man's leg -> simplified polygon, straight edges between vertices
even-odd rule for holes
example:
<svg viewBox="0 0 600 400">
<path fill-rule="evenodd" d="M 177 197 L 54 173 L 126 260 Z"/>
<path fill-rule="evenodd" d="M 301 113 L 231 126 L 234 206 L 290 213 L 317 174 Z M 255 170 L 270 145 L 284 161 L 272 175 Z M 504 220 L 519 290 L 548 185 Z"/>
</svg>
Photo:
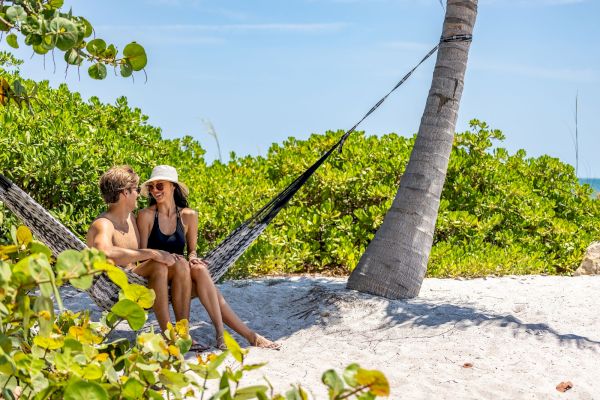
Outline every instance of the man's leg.
<svg viewBox="0 0 600 400">
<path fill-rule="evenodd" d="M 131 269 L 133 272 L 148 279 L 149 283 L 149 288 L 153 289 L 155 293 L 155 301 L 153 307 L 153 309 L 160 327 L 161 331 L 165 331 L 170 318 L 169 314 L 168 291 L 168 275 L 169 271 L 167 265 L 153 260 L 149 260 Z"/>
</svg>

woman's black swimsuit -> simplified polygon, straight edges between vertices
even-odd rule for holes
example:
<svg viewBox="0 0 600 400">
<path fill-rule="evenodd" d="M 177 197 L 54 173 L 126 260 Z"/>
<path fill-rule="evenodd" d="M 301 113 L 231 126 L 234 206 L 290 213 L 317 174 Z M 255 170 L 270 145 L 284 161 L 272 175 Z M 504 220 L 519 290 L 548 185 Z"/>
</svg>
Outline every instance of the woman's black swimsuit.
<svg viewBox="0 0 600 400">
<path fill-rule="evenodd" d="M 183 255 L 186 243 L 184 228 L 181 218 L 179 207 L 177 210 L 177 216 L 176 229 L 174 233 L 170 235 L 166 235 L 161 232 L 159 225 L 158 210 L 155 211 L 154 223 L 148 239 L 148 248 L 153 249 L 163 250 L 170 253 Z"/>
</svg>

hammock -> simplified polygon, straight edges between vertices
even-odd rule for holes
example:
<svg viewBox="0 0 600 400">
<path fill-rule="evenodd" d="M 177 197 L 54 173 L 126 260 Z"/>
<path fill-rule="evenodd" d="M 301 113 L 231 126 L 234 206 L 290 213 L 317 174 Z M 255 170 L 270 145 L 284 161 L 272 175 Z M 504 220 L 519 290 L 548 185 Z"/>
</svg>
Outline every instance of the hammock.
<svg viewBox="0 0 600 400">
<path fill-rule="evenodd" d="M 271 221 L 320 166 L 336 149 L 340 151 L 346 139 L 357 128 L 359 124 L 378 108 L 387 98 L 392 93 L 408 79 L 416 69 L 438 49 L 439 43 L 425 55 L 425 57 L 414 67 L 350 129 L 327 151 L 311 166 L 267 204 L 232 232 L 212 250 L 207 253 L 203 258 L 207 264 L 213 280 L 218 281 L 228 269 L 264 230 Z M 87 246 L 26 193 L 0 173 L 0 199 L 25 225 L 29 227 L 36 237 L 48 246 L 55 255 L 67 249 L 83 250 Z M 110 280 L 104 273 L 95 278 L 93 285 L 87 292 L 97 305 L 102 309 L 109 310 L 118 300 L 119 287 Z M 147 279 L 126 270 L 129 282 L 147 286 Z M 440 43 L 472 40 L 470 35 L 457 35 L 441 39 Z"/>
</svg>

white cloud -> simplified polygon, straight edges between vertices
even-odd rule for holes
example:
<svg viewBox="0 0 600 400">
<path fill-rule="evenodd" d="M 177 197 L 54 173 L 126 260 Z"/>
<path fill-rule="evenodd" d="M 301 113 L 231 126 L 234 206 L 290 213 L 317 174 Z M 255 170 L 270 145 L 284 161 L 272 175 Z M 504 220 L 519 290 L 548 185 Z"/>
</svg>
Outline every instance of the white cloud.
<svg viewBox="0 0 600 400">
<path fill-rule="evenodd" d="M 214 7 L 201 0 L 146 0 L 147 3 L 151 5 L 165 6 L 181 8 L 188 8 L 201 9 L 203 13 L 221 16 L 230 20 L 243 21 L 248 19 L 248 13 L 232 9 L 221 7 Z"/>
<path fill-rule="evenodd" d="M 249 19 L 249 15 L 247 13 L 239 11 L 223 8 L 202 8 L 205 12 L 214 14 L 215 15 L 219 15 L 226 18 L 230 20 L 244 21 Z"/>
<path fill-rule="evenodd" d="M 109 30 L 113 30 L 138 32 L 142 31 L 179 32 L 219 32 L 223 33 L 250 32 L 268 32 L 272 31 L 281 32 L 312 33 L 335 32 L 339 31 L 345 28 L 348 24 L 337 22 L 330 23 L 273 23 L 251 24 L 226 24 L 214 25 L 192 24 L 170 24 L 152 25 L 130 26 L 119 26 L 111 25 L 99 26 L 98 29 Z"/>
<path fill-rule="evenodd" d="M 216 45 L 225 43 L 227 41 L 225 39 L 218 37 L 199 37 L 195 36 L 191 37 L 184 36 L 180 36 L 174 41 L 173 36 L 165 36 L 153 35 L 150 37 L 141 39 L 140 42 L 146 43 L 175 45 Z"/>
<path fill-rule="evenodd" d="M 600 81 L 600 71 L 589 68 L 553 68 L 534 66 L 521 65 L 515 64 L 481 63 L 474 61 L 470 63 L 469 68 L 476 70 L 494 72 L 530 77 L 540 79 L 558 80 L 562 81 L 583 82 L 591 83 Z"/>
</svg>

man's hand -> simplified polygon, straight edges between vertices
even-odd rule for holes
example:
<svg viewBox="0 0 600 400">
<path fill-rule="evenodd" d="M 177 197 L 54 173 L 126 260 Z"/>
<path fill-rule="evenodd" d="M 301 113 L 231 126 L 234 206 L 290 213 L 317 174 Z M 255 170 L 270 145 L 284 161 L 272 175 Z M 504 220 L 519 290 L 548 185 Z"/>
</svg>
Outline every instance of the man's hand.
<svg viewBox="0 0 600 400">
<path fill-rule="evenodd" d="M 153 250 L 153 255 L 152 259 L 158 262 L 166 264 L 167 266 L 171 266 L 177 262 L 177 256 L 175 255 L 162 250 Z"/>
</svg>

